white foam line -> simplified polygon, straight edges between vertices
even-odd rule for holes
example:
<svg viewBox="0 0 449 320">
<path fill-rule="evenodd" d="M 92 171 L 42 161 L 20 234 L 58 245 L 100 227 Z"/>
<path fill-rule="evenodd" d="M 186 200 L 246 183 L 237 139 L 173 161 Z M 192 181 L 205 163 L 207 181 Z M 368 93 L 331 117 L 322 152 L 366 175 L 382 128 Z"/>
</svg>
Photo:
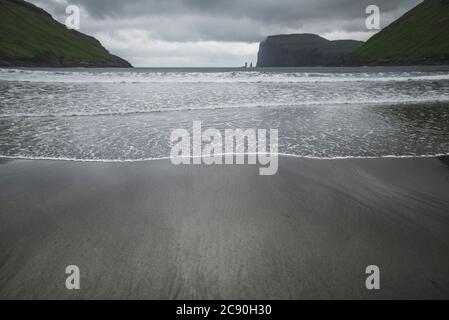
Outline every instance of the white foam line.
<svg viewBox="0 0 449 320">
<path fill-rule="evenodd" d="M 245 72 L 240 72 L 224 73 L 225 79 L 222 72 L 213 72 L 209 73 L 195 72 L 186 73 L 180 72 L 143 72 L 139 73 L 129 72 L 114 72 L 92 73 L 88 71 L 48 71 L 13 69 L 0 69 L 0 80 L 22 82 L 63 83 L 174 83 L 303 83 L 308 82 L 312 83 L 331 82 L 363 82 L 367 81 L 376 82 L 432 81 L 449 80 L 449 75 L 447 72 L 435 74 L 423 74 L 423 72 L 417 72 L 410 74 L 403 72 L 399 73 L 395 72 L 361 73 L 310 73 L 306 72 L 284 73 L 276 73 L 274 74 L 262 72 L 249 73 Z"/>
<path fill-rule="evenodd" d="M 125 163 L 142 162 L 162 160 L 170 160 L 172 157 L 156 157 L 133 159 L 86 159 L 58 157 L 32 157 L 19 155 L 15 156 L 0 155 L 0 159 L 23 160 L 34 160 L 57 161 L 104 163 Z M 429 158 L 433 158 L 449 156 L 449 153 L 448 153 L 417 155 L 392 155 L 370 156 L 345 156 L 323 157 L 299 155 L 284 153 L 277 153 L 278 156 L 302 159 L 319 160 L 340 160 L 363 159 L 410 159 Z M 253 155 L 260 155 L 258 154 L 274 156 L 277 154 L 267 153 L 221 153 L 214 155 L 224 157 L 222 156 Z M 176 157 L 179 158 L 188 158 L 192 159 L 197 158 L 202 158 L 202 156 L 192 156 L 188 157 Z"/>
<path fill-rule="evenodd" d="M 169 84 L 174 83 L 178 84 L 213 83 L 221 84 L 226 83 L 268 83 L 266 84 L 275 83 L 326 83 L 377 82 L 398 82 L 421 81 L 434 81 L 449 80 L 448 76 L 443 76 L 439 77 L 435 76 L 418 76 L 416 77 L 393 77 L 377 78 L 373 77 L 359 78 L 340 78 L 336 77 L 322 78 L 310 78 L 306 77 L 295 79 L 250 79 L 240 80 L 234 79 L 224 80 L 199 79 L 191 80 L 177 80 L 173 79 L 161 80 L 115 80 L 81 79 L 44 79 L 40 78 L 36 79 L 30 78 L 25 78 L 11 79 L 0 77 L 1 81 L 16 82 L 43 83 L 77 83 L 82 84 L 87 83 L 102 84 L 100 83 L 111 84 Z"/>
<path fill-rule="evenodd" d="M 150 110 L 122 111 L 113 112 L 83 113 L 66 113 L 32 114 L 27 113 L 7 114 L 0 114 L 0 118 L 54 118 L 77 117 L 94 117 L 107 116 L 130 115 L 148 114 L 169 112 L 190 111 L 212 110 L 233 109 L 267 108 L 293 108 L 301 106 L 320 106 L 343 105 L 386 105 L 390 104 L 399 105 L 409 104 L 412 105 L 424 103 L 429 103 L 436 104 L 449 102 L 449 97 L 445 97 L 438 99 L 430 99 L 388 100 L 354 101 L 312 102 L 297 103 L 293 105 L 285 104 L 252 104 L 212 106 L 184 108 L 161 108 Z"/>
</svg>

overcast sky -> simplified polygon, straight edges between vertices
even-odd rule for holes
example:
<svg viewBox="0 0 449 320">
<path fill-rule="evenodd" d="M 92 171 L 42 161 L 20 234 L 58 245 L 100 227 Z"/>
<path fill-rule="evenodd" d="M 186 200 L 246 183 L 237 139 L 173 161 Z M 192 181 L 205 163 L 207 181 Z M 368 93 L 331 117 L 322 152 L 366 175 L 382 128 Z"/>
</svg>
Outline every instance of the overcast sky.
<svg viewBox="0 0 449 320">
<path fill-rule="evenodd" d="M 418 4 L 422 0 L 225 0 L 27 0 L 50 12 L 56 20 L 64 23 L 66 18 L 65 9 L 69 4 L 78 5 L 81 11 L 81 32 L 94 36 L 111 52 L 125 58 L 135 66 L 163 67 L 168 66 L 241 66 L 246 61 L 255 63 L 257 59 L 258 43 L 268 35 L 286 33 L 315 33 L 330 39 L 348 39 L 365 40 L 374 34 L 365 28 L 365 8 L 372 3 L 381 9 L 381 27 L 384 27 Z"/>
</svg>

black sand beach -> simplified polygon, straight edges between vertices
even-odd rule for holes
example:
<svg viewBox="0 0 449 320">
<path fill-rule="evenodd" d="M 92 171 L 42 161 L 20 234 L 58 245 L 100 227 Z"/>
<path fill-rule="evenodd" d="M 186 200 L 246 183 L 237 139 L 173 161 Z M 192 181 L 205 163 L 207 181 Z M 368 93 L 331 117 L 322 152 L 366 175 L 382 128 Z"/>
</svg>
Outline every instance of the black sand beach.
<svg viewBox="0 0 449 320">
<path fill-rule="evenodd" d="M 280 158 L 278 175 L 270 177 L 258 176 L 258 166 L 173 166 L 168 160 L 130 163 L 88 163 L 61 161 L 1 160 L 0 167 L 0 299 L 59 298 L 229 299 L 390 298 L 449 298 L 449 166 L 437 158 L 404 159 L 316 160 Z M 381 272 L 381 291 L 368 291 L 365 287 L 365 267 L 372 264 L 379 265 Z M 65 288 L 65 267 L 72 264 L 79 266 L 81 273 L 81 290 L 71 292 Z"/>
</svg>

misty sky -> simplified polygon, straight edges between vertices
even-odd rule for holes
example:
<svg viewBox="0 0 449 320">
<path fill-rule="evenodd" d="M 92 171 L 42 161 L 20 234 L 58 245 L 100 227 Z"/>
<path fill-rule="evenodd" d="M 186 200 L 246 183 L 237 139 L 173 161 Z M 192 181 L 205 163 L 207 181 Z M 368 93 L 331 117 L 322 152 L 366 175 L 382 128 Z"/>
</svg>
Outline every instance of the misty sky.
<svg viewBox="0 0 449 320">
<path fill-rule="evenodd" d="M 286 33 L 315 33 L 330 39 L 347 39 L 366 40 L 373 34 L 365 28 L 365 8 L 372 3 L 380 7 L 381 13 L 381 26 L 384 27 L 418 4 L 422 0 L 236 0 L 72 0 L 27 0 L 50 12 L 56 20 L 65 23 L 65 8 L 70 4 L 78 5 L 81 10 L 81 32 L 94 36 L 111 52 L 125 58 L 135 66 L 163 67 L 168 66 L 241 66 L 246 61 L 255 63 L 257 59 L 258 43 L 268 35 Z"/>
</svg>

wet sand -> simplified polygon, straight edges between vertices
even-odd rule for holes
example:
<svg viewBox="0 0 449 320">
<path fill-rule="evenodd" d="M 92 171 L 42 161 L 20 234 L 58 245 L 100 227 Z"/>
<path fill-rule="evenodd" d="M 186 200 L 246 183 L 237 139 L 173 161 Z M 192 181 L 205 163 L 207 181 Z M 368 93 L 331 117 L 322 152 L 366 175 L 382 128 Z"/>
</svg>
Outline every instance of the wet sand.
<svg viewBox="0 0 449 320">
<path fill-rule="evenodd" d="M 449 166 L 436 158 L 416 159 L 312 160 L 281 157 L 277 176 L 258 176 L 258 166 L 174 166 L 166 160 L 135 163 L 87 163 L 55 161 L 0 160 L 0 298 L 5 299 L 96 299 L 100 298 L 115 299 L 327 299 L 350 298 L 362 299 L 449 298 Z M 368 291 L 365 287 L 365 267 L 372 264 L 379 265 L 381 272 L 381 291 Z M 81 273 L 81 290 L 71 292 L 65 288 L 65 267 L 74 264 L 80 267 Z"/>
</svg>

